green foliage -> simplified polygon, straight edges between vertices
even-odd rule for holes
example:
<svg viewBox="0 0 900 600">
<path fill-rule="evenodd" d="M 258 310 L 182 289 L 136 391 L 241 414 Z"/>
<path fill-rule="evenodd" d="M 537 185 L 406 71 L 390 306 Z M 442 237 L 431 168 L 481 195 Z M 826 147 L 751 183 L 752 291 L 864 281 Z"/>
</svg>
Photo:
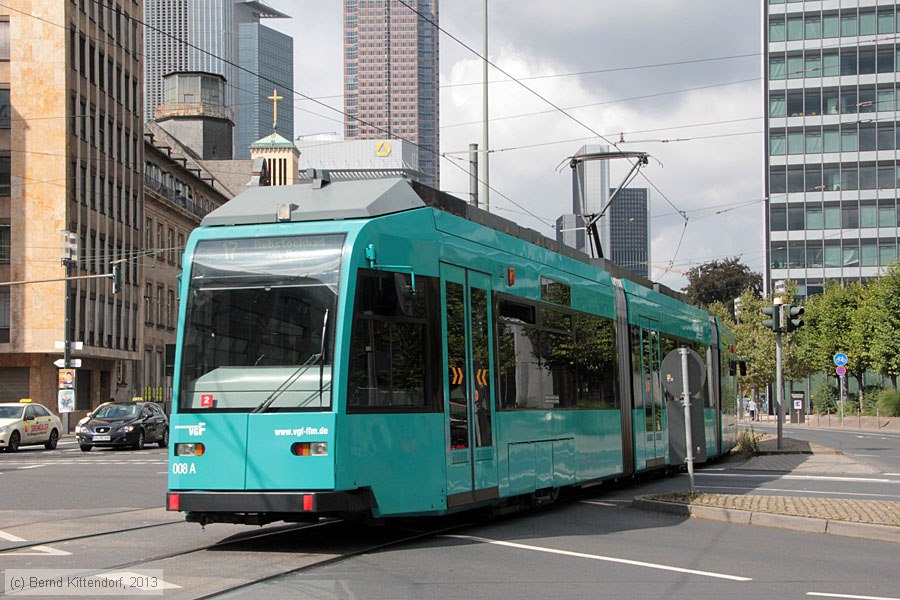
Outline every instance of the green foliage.
<svg viewBox="0 0 900 600">
<path fill-rule="evenodd" d="M 688 285 L 684 290 L 691 302 L 698 305 L 708 306 L 715 302 L 730 304 L 733 299 L 749 289 L 756 296 L 760 296 L 762 289 L 762 275 L 752 272 L 749 267 L 741 263 L 739 257 L 712 261 L 693 268 L 687 273 Z"/>
<path fill-rule="evenodd" d="M 885 390 L 879 395 L 877 403 L 878 410 L 882 416 L 900 417 L 900 390 Z"/>
<path fill-rule="evenodd" d="M 742 430 L 738 435 L 736 447 L 736 451 L 742 454 L 755 454 L 759 452 L 759 442 L 764 434 L 759 432 L 755 432 L 748 430 Z"/>
<path fill-rule="evenodd" d="M 839 394 L 838 389 L 826 383 L 817 388 L 812 394 L 812 406 L 816 413 L 823 414 L 830 414 L 839 412 Z"/>
<path fill-rule="evenodd" d="M 874 315 L 874 335 L 867 345 L 872 359 L 873 367 L 883 375 L 892 379 L 895 389 L 897 384 L 897 378 L 900 374 L 900 263 L 895 262 L 889 266 L 885 275 L 871 285 L 875 288 L 874 301 L 876 308 Z"/>
</svg>

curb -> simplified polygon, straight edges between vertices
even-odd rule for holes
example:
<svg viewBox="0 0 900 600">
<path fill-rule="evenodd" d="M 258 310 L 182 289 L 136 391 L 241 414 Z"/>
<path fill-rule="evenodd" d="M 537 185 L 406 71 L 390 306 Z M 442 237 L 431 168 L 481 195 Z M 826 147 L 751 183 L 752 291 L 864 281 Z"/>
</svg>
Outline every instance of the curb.
<svg viewBox="0 0 900 600">
<path fill-rule="evenodd" d="M 799 531 L 843 536 L 896 543 L 900 543 L 900 527 L 885 525 L 854 522 L 757 512 L 735 509 L 704 506 L 694 506 L 686 504 L 649 499 L 645 496 L 637 496 L 632 501 L 632 508 L 701 519 L 737 524 L 762 526 Z"/>
</svg>

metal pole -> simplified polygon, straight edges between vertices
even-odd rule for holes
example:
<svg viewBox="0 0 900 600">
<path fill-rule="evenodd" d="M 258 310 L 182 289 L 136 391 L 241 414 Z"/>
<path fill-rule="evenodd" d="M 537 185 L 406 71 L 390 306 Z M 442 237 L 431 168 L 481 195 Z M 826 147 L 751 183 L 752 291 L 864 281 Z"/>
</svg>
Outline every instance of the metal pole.
<svg viewBox="0 0 900 600">
<path fill-rule="evenodd" d="M 64 307 L 65 314 L 64 317 L 64 334 L 63 338 L 64 344 L 64 368 L 69 369 L 71 366 L 71 341 L 69 336 L 70 324 L 71 303 L 70 299 L 69 278 L 71 274 L 72 261 L 71 258 L 64 258 L 66 278 L 64 285 L 65 300 Z M 63 413 L 62 426 L 64 433 L 69 433 L 69 412 Z"/>
<path fill-rule="evenodd" d="M 783 385 L 782 345 L 782 336 L 780 332 L 776 332 L 776 384 L 775 407 L 777 414 L 777 449 L 782 449 L 783 423 L 783 394 L 784 390 Z"/>
<path fill-rule="evenodd" d="M 689 387 L 688 348 L 683 347 L 678 349 L 681 357 L 682 383 L 682 389 L 684 412 L 685 432 L 686 459 L 689 478 L 690 494 L 695 494 L 694 471 L 694 463 L 693 446 L 691 426 L 691 404 Z"/>
<path fill-rule="evenodd" d="M 470 184 L 471 205 L 477 208 L 479 203 L 478 186 L 478 143 L 469 143 Z"/>
<path fill-rule="evenodd" d="M 488 82 L 488 0 L 484 0 L 483 5 L 483 118 L 483 150 L 485 154 L 485 158 L 482 169 L 483 173 L 484 189 L 483 197 L 485 210 L 490 211 L 489 142 L 489 105 Z"/>
<path fill-rule="evenodd" d="M 845 400 L 844 385 L 844 376 L 840 376 L 839 380 L 840 382 L 840 400 L 841 415 L 840 417 L 841 427 L 843 430 L 844 424 Z"/>
</svg>

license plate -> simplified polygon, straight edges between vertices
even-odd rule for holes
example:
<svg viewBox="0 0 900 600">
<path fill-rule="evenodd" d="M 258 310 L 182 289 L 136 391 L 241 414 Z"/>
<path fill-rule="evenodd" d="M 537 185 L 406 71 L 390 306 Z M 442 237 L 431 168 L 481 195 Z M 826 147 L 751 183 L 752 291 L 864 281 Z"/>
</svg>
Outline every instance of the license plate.
<svg viewBox="0 0 900 600">
<path fill-rule="evenodd" d="M 109 441 L 111 440 L 111 436 L 109 435 L 95 435 L 93 438 L 94 441 Z"/>
</svg>

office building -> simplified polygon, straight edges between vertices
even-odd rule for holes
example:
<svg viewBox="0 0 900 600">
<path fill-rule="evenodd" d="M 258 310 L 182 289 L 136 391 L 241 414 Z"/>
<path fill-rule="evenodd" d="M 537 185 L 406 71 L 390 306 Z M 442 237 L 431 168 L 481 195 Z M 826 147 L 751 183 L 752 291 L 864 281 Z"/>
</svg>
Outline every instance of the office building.
<svg viewBox="0 0 900 600">
<path fill-rule="evenodd" d="M 136 25 L 141 15 L 138 3 L 126 2 L 113 6 L 104 2 L 13 2 L 10 7 L 0 7 L 0 281 L 40 282 L 0 287 L 0 397 L 12 401 L 26 396 L 53 409 L 57 407 L 58 373 L 54 361 L 64 358 L 64 342 L 70 342 L 70 357 L 81 361 L 75 380 L 75 418 L 111 397 L 121 397 L 136 385 L 141 348 L 142 271 L 140 258 L 142 217 L 143 111 L 141 96 L 143 40 Z M 110 275 L 117 264 L 121 273 L 121 289 L 115 293 Z"/>
<path fill-rule="evenodd" d="M 345 141 L 335 140 L 311 140 L 298 142 L 297 147 L 300 152 L 300 160 L 299 164 L 301 180 L 307 180 L 309 168 L 327 172 L 332 180 L 351 180 L 402 177 L 415 181 L 423 181 L 426 177 L 418 168 L 419 149 L 413 144 L 399 140 L 382 139 Z"/>
<path fill-rule="evenodd" d="M 801 297 L 822 292 L 826 279 L 848 283 L 879 275 L 887 264 L 897 259 L 898 231 L 898 169 L 900 88 L 895 90 L 900 69 L 896 40 L 900 25 L 897 3 L 856 1 L 790 2 L 771 0 L 764 3 L 765 64 L 765 187 L 766 279 L 768 290 L 777 279 L 797 281 Z"/>
<path fill-rule="evenodd" d="M 289 17 L 257 0 L 146 0 L 144 4 L 145 42 L 148 52 L 144 64 L 147 120 L 155 118 L 157 107 L 165 102 L 164 77 L 174 72 L 201 72 L 221 75 L 226 80 L 224 104 L 234 115 L 235 130 L 233 157 L 241 159 L 249 159 L 249 147 L 252 142 L 273 132 L 273 103 L 266 99 L 277 91 L 283 99 L 278 107 L 278 132 L 289 139 L 293 138 L 293 38 L 260 24 L 262 19 Z"/>
<path fill-rule="evenodd" d="M 611 261 L 631 272 L 645 279 L 649 278 L 650 267 L 649 190 L 645 188 L 623 188 L 618 192 L 608 210 L 609 226 L 609 246 L 603 250 Z M 616 190 L 610 189 L 610 196 Z"/>
<path fill-rule="evenodd" d="M 353 140 L 403 139 L 418 146 L 418 169 L 425 174 L 424 183 L 436 187 L 439 183 L 439 133 L 438 0 L 411 0 L 414 11 L 396 0 L 344 0 L 344 83 L 345 139 Z"/>
</svg>

